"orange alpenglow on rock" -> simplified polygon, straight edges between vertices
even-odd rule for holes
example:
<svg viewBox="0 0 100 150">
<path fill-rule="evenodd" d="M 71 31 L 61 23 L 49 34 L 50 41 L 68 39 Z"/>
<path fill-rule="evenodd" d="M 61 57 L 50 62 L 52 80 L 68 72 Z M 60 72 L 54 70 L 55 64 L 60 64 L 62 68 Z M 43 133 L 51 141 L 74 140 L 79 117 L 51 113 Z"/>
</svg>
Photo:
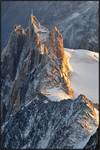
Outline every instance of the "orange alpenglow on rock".
<svg viewBox="0 0 100 150">
<path fill-rule="evenodd" d="M 34 41 L 38 49 L 40 46 L 40 41 L 38 36 L 36 35 L 35 34 Z"/>
<path fill-rule="evenodd" d="M 73 97 L 74 93 L 72 89 L 70 78 L 70 70 L 68 64 L 68 60 L 69 62 L 67 55 L 65 55 L 64 50 L 63 39 L 62 35 L 56 26 L 52 29 L 52 30 L 50 34 L 50 44 L 51 52 L 50 52 L 53 59 L 56 61 L 56 56 L 59 61 L 59 65 L 60 63 L 59 67 L 61 75 L 62 79 L 63 77 L 63 82 L 65 83 L 63 83 L 65 90 L 66 88 L 66 92 L 69 96 Z"/>
<path fill-rule="evenodd" d="M 59 59 L 63 58 L 64 54 L 63 40 L 63 38 L 60 32 L 57 28 L 56 25 L 52 30 L 50 34 L 50 43 L 51 53 L 54 53 L 57 57 Z"/>
<path fill-rule="evenodd" d="M 31 15 L 31 22 L 33 26 L 35 25 L 38 29 L 40 26 L 40 25 L 36 17 Z"/>
<path fill-rule="evenodd" d="M 45 54 L 49 52 L 48 51 L 47 47 L 44 47 L 44 52 Z"/>
<path fill-rule="evenodd" d="M 24 33 L 24 30 L 21 25 L 15 25 L 14 27 L 14 31 L 18 34 L 20 34 Z"/>
<path fill-rule="evenodd" d="M 19 108 L 21 101 L 21 87 L 23 87 L 23 85 L 22 80 L 26 80 L 27 78 L 27 74 L 31 74 L 30 76 L 34 75 L 32 73 L 31 75 L 32 69 L 33 68 L 37 68 L 37 72 L 39 71 L 39 74 L 41 71 L 41 75 L 39 81 L 39 82 L 34 89 L 36 90 L 37 88 L 38 87 L 40 91 L 44 88 L 48 88 L 48 86 L 53 87 L 56 85 L 61 85 L 61 88 L 71 97 L 73 97 L 74 93 L 71 84 L 70 75 L 69 60 L 69 56 L 64 53 L 64 50 L 63 39 L 62 35 L 56 26 L 54 27 L 50 33 L 49 35 L 47 31 L 47 33 L 43 34 L 41 27 L 36 17 L 31 15 L 31 23 L 29 27 L 29 38 L 30 39 L 26 38 L 29 43 L 27 50 L 29 49 L 29 52 L 27 57 L 27 61 L 25 61 L 21 67 L 19 74 L 17 75 L 17 79 L 15 80 L 14 85 L 12 89 L 11 96 L 11 102 L 14 107 Z M 22 31 L 23 29 L 20 24 L 15 26 L 15 31 L 19 33 L 19 31 Z M 42 38 L 48 34 L 48 38 L 46 39 L 45 44 Z M 49 48 L 50 50 L 50 55 L 48 52 Z M 20 39 L 18 44 L 21 42 Z M 41 31 L 41 33 L 37 32 L 40 31 Z M 43 71 L 43 67 L 45 68 Z M 41 81 L 43 80 L 44 82 Z M 31 41 L 31 45 L 30 43 Z"/>
</svg>

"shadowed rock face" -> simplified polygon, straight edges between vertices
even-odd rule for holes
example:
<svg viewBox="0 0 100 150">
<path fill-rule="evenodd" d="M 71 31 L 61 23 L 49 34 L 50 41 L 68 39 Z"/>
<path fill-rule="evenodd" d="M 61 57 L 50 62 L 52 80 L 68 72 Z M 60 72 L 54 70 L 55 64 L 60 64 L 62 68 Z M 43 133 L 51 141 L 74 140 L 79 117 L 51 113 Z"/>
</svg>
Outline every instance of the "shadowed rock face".
<svg viewBox="0 0 100 150">
<path fill-rule="evenodd" d="M 68 67 L 67 61 L 67 57 L 64 53 L 63 38 L 60 32 L 56 27 L 49 33 L 48 29 L 40 25 L 38 21 L 35 16 L 31 16 L 30 21 L 29 28 L 28 26 L 27 33 L 20 25 L 16 25 L 13 32 L 12 33 L 9 41 L 7 47 L 3 50 L 2 55 L 2 71 L 3 81 L 6 83 L 4 79 L 8 81 L 7 75 L 8 76 L 9 76 L 11 81 L 13 82 L 9 91 L 9 99 L 10 101 L 8 102 L 14 110 L 17 110 L 23 102 L 29 89 L 29 86 L 33 86 L 30 94 L 27 95 L 31 95 L 32 92 L 37 90 L 41 92 L 41 90 L 54 86 L 54 84 L 58 84 L 59 85 L 61 79 L 62 86 L 65 90 L 68 95 L 73 96 L 73 92 L 71 86 L 70 79 L 69 75 L 70 71 Z M 60 79 L 58 81 L 54 81 L 56 76 Z M 3 97 L 5 100 L 5 94 L 4 92 Z M 4 87 L 5 89 L 5 85 L 3 83 Z M 51 75 L 51 77 L 48 76 Z M 7 70 L 7 74 L 6 73 Z"/>
<path fill-rule="evenodd" d="M 88 100 L 85 96 L 81 95 L 75 100 L 72 99 L 68 100 L 64 100 L 61 102 L 51 102 L 46 96 L 44 91 L 50 88 L 59 87 L 63 89 L 71 97 L 73 97 L 73 90 L 71 86 L 70 77 L 70 69 L 68 65 L 68 56 L 64 54 L 63 38 L 60 32 L 56 26 L 50 31 L 39 23 L 35 16 L 31 16 L 28 27 L 24 29 L 19 25 L 15 26 L 11 34 L 7 45 L 3 51 L 1 55 L 2 59 L 2 67 L 2 82 L 1 95 L 2 113 L 1 111 L 2 119 L 2 147 L 9 148 L 74 148 L 84 148 L 91 136 L 95 133 L 98 126 L 97 117 L 97 112 L 92 102 Z"/>
<path fill-rule="evenodd" d="M 95 111 L 88 107 L 88 106 L 90 102 L 86 100 L 84 96 L 80 96 L 76 99 L 74 101 L 69 99 L 70 100 L 66 100 L 59 102 L 52 102 L 43 95 L 39 94 L 34 94 L 34 95 L 33 99 L 29 103 L 25 105 L 14 115 L 10 117 L 8 122 L 6 123 L 5 127 L 2 127 L 3 134 L 2 141 L 3 147 L 8 148 L 60 148 L 73 149 L 84 148 L 91 136 L 95 133 L 97 124 L 96 120 L 94 119 L 94 115 Z M 89 144 L 90 148 L 92 147 Z"/>
<path fill-rule="evenodd" d="M 98 31 L 99 19 L 98 15 L 99 5 L 98 1 L 57 1 L 59 2 L 53 1 L 52 2 L 46 1 L 42 1 L 44 2 L 38 1 L 31 2 L 25 1 L 24 3 L 20 1 L 20 2 L 15 1 L 17 2 L 3 2 L 2 5 L 2 32 L 3 48 L 5 45 L 5 40 L 7 44 L 9 34 L 12 29 L 13 24 L 19 23 L 24 25 L 24 27 L 27 23 L 28 17 L 31 9 L 33 9 L 33 14 L 39 18 L 40 22 L 46 26 L 51 30 L 52 26 L 58 25 L 60 30 L 62 33 L 64 39 L 64 43 L 65 47 L 76 49 L 90 49 L 95 51 L 99 51 L 98 38 Z M 15 17 L 16 15 L 17 13 L 17 17 Z"/>
<path fill-rule="evenodd" d="M 25 35 L 22 33 L 19 34 L 16 30 L 16 32 L 14 31 L 13 30 L 10 36 L 8 44 L 5 48 L 2 53 L 1 60 L 2 58 L 2 64 L 1 68 L 3 76 L 1 76 L 5 79 L 7 76 L 8 75 L 9 75 L 11 80 L 13 81 L 15 77 L 17 69 L 18 63 L 20 59 L 20 57 L 23 47 L 25 40 Z"/>
<path fill-rule="evenodd" d="M 91 137 L 89 141 L 85 147 L 84 150 L 87 149 L 87 150 L 90 149 L 99 149 L 99 142 L 100 144 L 99 139 L 99 128 L 98 128 L 95 134 L 92 136 Z"/>
</svg>

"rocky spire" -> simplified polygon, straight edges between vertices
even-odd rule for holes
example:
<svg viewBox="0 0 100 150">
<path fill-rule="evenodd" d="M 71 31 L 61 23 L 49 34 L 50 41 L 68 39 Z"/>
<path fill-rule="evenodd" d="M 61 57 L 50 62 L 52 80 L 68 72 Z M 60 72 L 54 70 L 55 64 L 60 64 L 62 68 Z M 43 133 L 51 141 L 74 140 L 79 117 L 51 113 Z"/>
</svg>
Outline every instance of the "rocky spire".
<svg viewBox="0 0 100 150">
<path fill-rule="evenodd" d="M 38 33 L 40 30 L 40 24 L 36 17 L 32 15 L 31 16 L 31 22 L 34 27 L 35 32 Z"/>
<path fill-rule="evenodd" d="M 64 48 L 63 39 L 62 35 L 57 27 L 55 26 L 50 33 L 50 53 L 52 57 L 53 60 L 54 58 L 55 63 L 58 62 L 58 65 L 60 73 L 64 83 L 63 83 L 65 90 L 68 95 L 73 96 L 74 93 L 73 92 L 70 79 L 70 73 L 71 75 L 70 69 L 68 64 L 70 63 L 68 62 L 69 60 L 67 56 L 64 52 Z"/>
<path fill-rule="evenodd" d="M 31 14 L 30 18 L 30 22 L 27 33 L 21 26 L 22 25 L 16 25 L 14 29 L 14 34 L 17 36 L 25 35 L 25 41 L 23 45 L 19 44 L 22 43 L 22 39 L 18 40 L 17 43 L 21 48 L 21 56 L 18 56 L 19 61 L 17 69 L 16 67 L 15 79 L 10 92 L 10 102 L 14 110 L 18 110 L 21 105 L 26 97 L 26 92 L 28 95 L 32 95 L 33 91 L 31 90 L 30 89 L 31 93 L 28 93 L 30 87 L 32 87 L 34 90 L 35 93 L 36 89 L 40 92 L 44 89 L 48 89 L 50 87 L 58 86 L 62 88 L 69 96 L 73 97 L 73 92 L 70 79 L 70 69 L 68 64 L 69 59 L 65 53 L 64 52 L 63 38 L 62 35 L 56 26 L 55 26 L 49 34 L 45 27 L 41 26 L 36 17 Z M 10 51 L 14 51 L 12 50 L 10 43 Z M 12 44 L 15 45 L 14 41 L 12 41 Z M 14 55 L 14 60 L 16 60 L 16 58 Z M 11 62 L 13 61 L 9 60 L 11 64 Z M 23 35 L 23 31 L 25 32 Z M 44 38 L 45 36 L 45 40 L 44 42 Z M 13 52 L 10 53 L 13 54 Z M 49 54 L 48 52 L 49 49 Z"/>
</svg>

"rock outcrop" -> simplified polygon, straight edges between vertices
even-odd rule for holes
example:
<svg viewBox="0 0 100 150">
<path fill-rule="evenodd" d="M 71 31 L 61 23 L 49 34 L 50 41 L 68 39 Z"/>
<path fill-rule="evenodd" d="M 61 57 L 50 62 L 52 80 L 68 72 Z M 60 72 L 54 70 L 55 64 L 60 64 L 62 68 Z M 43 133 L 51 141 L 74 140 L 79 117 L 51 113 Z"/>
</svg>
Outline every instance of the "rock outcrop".
<svg viewBox="0 0 100 150">
<path fill-rule="evenodd" d="M 3 133 L 2 142 L 3 143 L 2 147 L 9 148 L 44 148 L 51 148 L 76 149 L 80 149 L 84 148 L 87 143 L 92 135 L 96 132 L 96 127 L 98 123 L 96 117 L 95 119 L 95 114 L 96 112 L 92 105 L 89 107 L 91 103 L 87 98 L 82 95 L 81 95 L 76 99 L 73 101 L 69 99 L 70 100 L 66 100 L 59 102 L 52 102 L 43 95 L 41 94 L 34 94 L 32 101 L 31 101 L 25 105 L 14 115 L 10 117 L 8 122 L 6 122 L 5 127 L 3 125 L 2 129 Z"/>
<path fill-rule="evenodd" d="M 26 95 L 29 90 L 29 86 L 34 87 L 34 90 L 29 94 L 30 96 L 33 91 L 37 90 L 41 92 L 47 88 L 52 86 L 57 85 L 61 82 L 63 88 L 68 95 L 73 96 L 73 91 L 71 86 L 70 77 L 70 69 L 68 68 L 67 57 L 64 53 L 63 38 L 60 32 L 57 27 L 56 27 L 49 33 L 48 29 L 40 25 L 38 21 L 35 16 L 31 16 L 29 27 L 28 26 L 27 32 L 20 26 L 22 25 L 15 25 L 14 30 L 11 35 L 10 39 L 6 48 L 7 49 L 2 52 L 2 74 L 3 78 L 8 80 L 6 76 L 10 76 L 10 81 L 13 81 L 12 86 L 9 91 L 9 100 L 8 104 L 10 105 L 11 109 L 17 110 L 23 103 L 23 99 L 24 100 Z M 59 77 L 57 82 L 55 78 Z M 5 94 L 2 95 L 5 96 Z M 7 61 L 7 66 L 6 64 Z"/>
<path fill-rule="evenodd" d="M 64 100 L 61 102 L 51 102 L 46 96 L 47 90 L 56 87 L 58 87 L 65 91 L 67 95 L 73 98 L 74 92 L 72 88 L 70 79 L 71 75 L 71 71 L 69 65 L 69 57 L 65 54 L 64 50 L 63 39 L 62 35 L 56 26 L 54 27 L 50 33 L 47 28 L 43 27 L 36 18 L 35 16 L 31 16 L 28 27 L 24 30 L 20 25 L 16 25 L 11 33 L 10 38 L 6 47 L 2 52 L 1 59 L 2 63 L 1 67 L 2 81 L 1 95 L 2 101 L 1 100 L 2 110 L 2 147 L 9 148 L 84 148 L 91 136 L 95 133 L 98 126 L 97 117 L 97 112 L 95 107 L 86 97 L 81 95 L 75 100 L 70 99 L 68 100 Z"/>
<path fill-rule="evenodd" d="M 69 61 L 67 55 L 65 55 L 64 50 L 63 39 L 62 35 L 56 26 L 55 26 L 53 30 L 51 31 L 50 36 L 50 49 L 51 47 L 50 51 L 51 50 L 50 52 L 52 57 L 55 62 L 55 63 L 59 70 L 59 72 L 61 76 L 61 78 L 63 78 L 64 83 L 64 87 L 66 92 L 69 96 L 73 96 L 73 92 L 70 79 L 70 75 L 71 73 L 68 62 Z"/>
</svg>

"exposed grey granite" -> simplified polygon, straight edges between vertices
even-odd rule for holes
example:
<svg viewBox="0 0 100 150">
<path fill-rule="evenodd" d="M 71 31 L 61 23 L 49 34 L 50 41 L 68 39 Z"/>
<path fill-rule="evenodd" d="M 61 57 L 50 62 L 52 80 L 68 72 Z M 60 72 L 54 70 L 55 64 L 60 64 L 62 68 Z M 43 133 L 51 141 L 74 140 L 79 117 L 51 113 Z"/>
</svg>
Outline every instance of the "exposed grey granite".
<svg viewBox="0 0 100 150">
<path fill-rule="evenodd" d="M 51 87 L 55 87 L 55 80 L 49 81 L 47 72 L 50 73 L 50 68 L 53 64 L 56 65 L 54 69 L 58 67 L 51 57 L 50 59 L 49 56 L 52 56 L 46 53 L 41 54 L 40 51 L 44 52 L 49 39 L 48 38 L 49 32 L 45 27 L 41 26 L 35 30 L 34 24 L 30 23 L 28 28 L 24 29 L 21 31 L 13 29 L 10 36 L 9 41 L 7 45 L 3 50 L 1 54 L 1 66 L 2 70 L 1 72 L 2 78 L 1 99 L 1 133 L 2 137 L 1 140 L 1 144 L 2 148 L 10 148 L 8 149 L 17 148 L 66 148 L 71 149 L 84 148 L 87 144 L 91 136 L 95 134 L 98 127 L 97 120 L 96 108 L 94 104 L 87 98 L 83 95 L 81 95 L 76 99 L 69 99 L 58 102 L 54 102 L 47 98 L 45 94 L 41 94 L 41 90 L 44 85 L 47 89 L 49 85 L 46 83 L 51 83 Z M 57 74 L 53 74 L 54 80 L 57 76 L 57 85 L 61 86 L 62 79 L 58 70 Z M 57 36 L 55 36 L 55 41 L 57 42 L 58 37 L 62 41 L 61 33 L 57 29 Z M 63 46 L 60 50 L 58 46 L 58 54 L 63 56 Z M 41 38 L 37 40 L 37 44 L 40 39 L 40 45 L 36 44 L 35 39 L 42 34 Z M 97 139 L 94 138 L 94 144 L 89 144 L 90 148 L 95 145 Z M 60 63 L 63 63 L 56 57 L 57 61 Z M 47 48 L 52 51 L 53 54 L 54 49 Z M 44 43 L 44 37 L 46 37 L 46 41 Z M 59 42 L 55 45 L 63 44 Z M 19 29 L 22 30 L 21 26 Z M 41 30 L 37 32 L 40 28 Z M 45 34 L 43 33 L 45 29 Z"/>
<path fill-rule="evenodd" d="M 38 94 L 34 94 L 34 96 L 32 100 L 21 108 L 18 112 L 9 117 L 9 120 L 2 127 L 2 147 L 9 148 L 18 148 L 44 148 L 71 149 L 83 149 L 89 140 L 92 134 L 93 135 L 96 131 L 96 122 L 94 118 L 92 116 L 93 110 L 88 107 L 89 101 L 82 95 L 80 95 L 77 99 L 73 100 L 69 99 L 70 100 L 64 100 L 60 102 L 51 102 L 46 96 L 36 93 Z M 85 123 L 89 125 L 86 127 L 84 123 Z M 90 145 L 91 149 L 92 145 Z"/>
</svg>

